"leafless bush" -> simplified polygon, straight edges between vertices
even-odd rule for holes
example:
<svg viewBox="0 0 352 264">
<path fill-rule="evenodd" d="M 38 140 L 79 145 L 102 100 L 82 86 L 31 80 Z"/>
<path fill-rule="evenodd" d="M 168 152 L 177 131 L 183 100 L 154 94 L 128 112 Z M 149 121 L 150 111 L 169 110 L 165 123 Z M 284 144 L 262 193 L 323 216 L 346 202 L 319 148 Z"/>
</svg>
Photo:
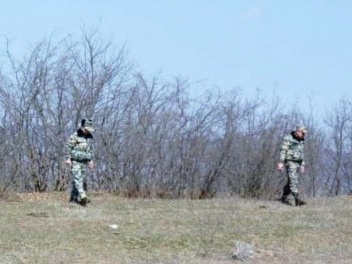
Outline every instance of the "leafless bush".
<svg viewBox="0 0 352 264">
<path fill-rule="evenodd" d="M 269 97 L 259 91 L 253 98 L 244 98 L 238 89 L 226 93 L 207 91 L 197 98 L 191 96 L 188 92 L 195 87 L 185 79 L 179 78 L 164 81 L 161 75 L 148 78 L 137 70 L 128 59 L 125 47 L 115 50 L 112 41 L 105 41 L 96 30 L 82 30 L 82 39 L 76 40 L 70 36 L 57 41 L 54 35 L 34 46 L 27 57 L 18 60 L 11 51 L 11 42 L 7 41 L 6 54 L 0 73 L 0 129 L 2 133 L 0 163 L 1 172 L 0 191 L 63 191 L 68 188 L 69 178 L 68 169 L 62 163 L 64 145 L 70 133 L 77 129 L 81 118 L 88 116 L 94 118 L 97 131 L 95 138 L 96 170 L 91 175 L 91 188 L 114 192 L 129 196 L 138 196 L 210 198 L 220 193 L 238 194 L 247 197 L 273 198 L 281 191 L 283 176 L 276 171 L 279 145 L 283 136 L 302 121 L 310 127 L 306 145 L 307 173 L 303 188 L 306 194 L 313 196 L 327 194 L 334 195 L 351 192 L 351 105 L 348 101 L 342 101 L 325 121 L 325 127 L 317 122 L 313 114 L 303 113 L 297 104 L 283 105 L 279 97 L 273 95 Z"/>
</svg>

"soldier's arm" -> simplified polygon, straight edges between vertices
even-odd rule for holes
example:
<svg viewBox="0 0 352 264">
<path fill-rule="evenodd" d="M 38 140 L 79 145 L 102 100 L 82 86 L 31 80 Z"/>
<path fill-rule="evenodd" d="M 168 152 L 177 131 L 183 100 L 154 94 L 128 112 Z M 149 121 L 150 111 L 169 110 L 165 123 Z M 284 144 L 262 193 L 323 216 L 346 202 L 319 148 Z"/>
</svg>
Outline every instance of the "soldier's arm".
<svg viewBox="0 0 352 264">
<path fill-rule="evenodd" d="M 93 169 L 95 165 L 94 162 L 94 152 L 93 139 L 91 139 L 90 142 L 88 152 L 89 152 L 90 160 L 88 164 L 88 167 L 92 169 L 92 167 Z"/>
<path fill-rule="evenodd" d="M 302 151 L 302 156 L 301 154 L 302 160 L 301 166 L 303 166 L 304 168 L 305 164 L 304 151 Z"/>
<path fill-rule="evenodd" d="M 71 135 L 66 143 L 65 148 L 65 159 L 71 159 L 72 157 L 72 150 L 73 150 L 76 143 L 75 138 L 74 140 L 74 135 Z"/>
<path fill-rule="evenodd" d="M 280 147 L 280 153 L 279 160 L 280 162 L 284 162 L 286 158 L 287 151 L 289 150 L 290 144 L 289 136 L 285 136 L 283 139 L 282 143 Z"/>
</svg>

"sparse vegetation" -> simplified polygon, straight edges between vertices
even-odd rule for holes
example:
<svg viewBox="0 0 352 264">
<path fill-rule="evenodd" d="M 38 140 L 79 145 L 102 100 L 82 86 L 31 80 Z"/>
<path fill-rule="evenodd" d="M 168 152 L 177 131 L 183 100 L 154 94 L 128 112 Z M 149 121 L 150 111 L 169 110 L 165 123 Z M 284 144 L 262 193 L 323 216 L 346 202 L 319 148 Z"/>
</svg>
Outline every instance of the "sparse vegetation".
<svg viewBox="0 0 352 264">
<path fill-rule="evenodd" d="M 168 80 L 159 75 L 148 77 L 137 69 L 128 58 L 126 48 L 115 49 L 112 42 L 103 40 L 97 31 L 84 30 L 78 40 L 71 36 L 58 40 L 53 36 L 34 45 L 28 56 L 18 59 L 11 50 L 11 41 L 7 41 L 0 67 L 0 181 L 1 211 L 0 263 L 233 263 L 232 255 L 237 240 L 254 245 L 256 252 L 254 263 L 350 263 L 352 258 L 350 222 L 352 211 L 348 194 L 352 194 L 352 170 L 351 161 L 352 129 L 351 103 L 345 98 L 325 116 L 324 121 L 316 119 L 312 106 L 310 114 L 303 113 L 297 101 L 288 106 L 274 95 L 270 98 L 260 91 L 252 98 L 243 98 L 239 88 L 224 93 L 180 77 Z M 93 117 L 96 129 L 95 140 L 96 168 L 89 176 L 89 191 L 96 191 L 92 204 L 85 208 L 67 204 L 70 178 L 68 168 L 63 165 L 63 148 L 68 136 L 76 128 L 82 117 Z M 301 180 L 302 194 L 311 199 L 308 205 L 301 208 L 289 207 L 270 200 L 280 195 L 285 175 L 280 175 L 275 166 L 278 159 L 278 147 L 284 134 L 290 131 L 298 122 L 307 125 L 309 129 L 305 150 L 307 169 Z M 196 99 L 189 91 L 200 88 L 205 91 Z"/>
<path fill-rule="evenodd" d="M 206 83 L 197 83 L 182 77 L 166 79 L 162 75 L 148 76 L 128 58 L 128 49 L 123 46 L 116 49 L 112 40 L 104 39 L 97 30 L 82 29 L 81 36 L 67 35 L 62 38 L 55 34 L 33 45 L 26 56 L 19 58 L 12 49 L 11 40 L 7 40 L 5 47 L 1 47 L 0 84 L 0 172 L 0 194 L 6 192 L 38 192 L 67 191 L 69 187 L 69 169 L 63 165 L 64 145 L 68 137 L 78 126 L 81 118 L 92 117 L 96 128 L 95 139 L 96 168 L 89 178 L 92 190 L 113 192 L 128 197 L 146 197 L 206 199 L 226 194 L 252 198 L 270 198 L 278 196 L 281 191 L 283 176 L 276 171 L 275 165 L 278 159 L 278 147 L 283 136 L 299 123 L 304 123 L 309 129 L 306 145 L 306 177 L 302 178 L 303 193 L 310 197 L 344 195 L 352 193 L 351 141 L 351 103 L 345 98 L 321 120 L 315 116 L 313 99 L 310 113 L 304 113 L 295 98 L 289 105 L 273 94 L 268 96 L 265 91 L 260 91 L 251 98 L 243 98 L 240 87 L 224 92 L 222 88 L 208 87 Z M 205 91 L 196 96 L 192 94 L 193 90 Z"/>
<path fill-rule="evenodd" d="M 237 241 L 243 241 L 254 246 L 255 258 L 245 263 L 351 263 L 352 259 L 350 220 L 352 216 L 352 207 L 351 198 L 346 196 L 308 200 L 309 205 L 301 207 L 290 207 L 275 201 L 247 200 L 234 197 L 198 200 L 180 199 L 130 199 L 99 193 L 93 194 L 93 203 L 87 208 L 67 203 L 68 193 L 57 193 L 25 194 L 11 195 L 1 200 L 0 221 L 0 263 L 125 263 L 232 263 L 237 262 L 231 258 Z M 108 226 L 113 224 L 117 225 L 116 230 Z"/>
</svg>

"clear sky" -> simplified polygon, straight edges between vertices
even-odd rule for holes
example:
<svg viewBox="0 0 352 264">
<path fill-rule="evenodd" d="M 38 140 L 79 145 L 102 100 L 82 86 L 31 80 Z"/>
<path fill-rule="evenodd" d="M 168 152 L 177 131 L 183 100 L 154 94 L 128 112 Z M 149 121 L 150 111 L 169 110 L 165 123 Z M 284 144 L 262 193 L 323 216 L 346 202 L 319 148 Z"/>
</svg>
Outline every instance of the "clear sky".
<svg viewBox="0 0 352 264">
<path fill-rule="evenodd" d="M 271 95 L 273 91 L 284 100 L 298 97 L 302 105 L 306 105 L 309 97 L 313 96 L 313 106 L 319 111 L 323 111 L 344 98 L 352 101 L 352 1 L 348 0 L 177 0 L 38 0 L 0 0 L 0 35 L 13 39 L 13 52 L 23 54 L 33 44 L 55 32 L 62 34 L 79 34 L 82 25 L 89 29 L 97 27 L 102 34 L 113 38 L 117 47 L 126 44 L 130 57 L 138 63 L 140 69 L 146 74 L 151 75 L 161 72 L 164 77 L 178 76 L 187 77 L 193 82 L 201 82 L 210 87 L 214 85 L 225 91 L 235 87 L 240 87 L 244 94 L 251 96 L 257 88 Z"/>
</svg>

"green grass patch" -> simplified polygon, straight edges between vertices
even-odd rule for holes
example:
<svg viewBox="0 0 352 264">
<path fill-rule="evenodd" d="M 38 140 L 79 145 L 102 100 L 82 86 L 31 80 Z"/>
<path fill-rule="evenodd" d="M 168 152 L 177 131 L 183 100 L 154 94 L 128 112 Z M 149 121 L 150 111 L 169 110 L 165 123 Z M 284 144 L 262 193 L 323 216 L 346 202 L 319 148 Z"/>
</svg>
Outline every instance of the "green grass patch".
<svg viewBox="0 0 352 264">
<path fill-rule="evenodd" d="M 34 199 L 23 195 L 16 199 L 0 201 L 1 210 L 0 215 L 0 263 L 162 263 L 233 263 L 232 255 L 237 240 L 252 244 L 256 251 L 255 258 L 247 263 L 344 263 L 352 262 L 352 235 L 351 222 L 352 212 L 351 199 L 347 197 L 327 199 L 308 200 L 308 205 L 303 207 L 290 207 L 274 201 L 244 200 L 237 197 L 206 200 L 127 199 L 110 195 L 92 195 L 93 202 L 86 208 L 67 203 L 68 195 L 64 193 L 54 194 L 39 195 Z"/>
</svg>

